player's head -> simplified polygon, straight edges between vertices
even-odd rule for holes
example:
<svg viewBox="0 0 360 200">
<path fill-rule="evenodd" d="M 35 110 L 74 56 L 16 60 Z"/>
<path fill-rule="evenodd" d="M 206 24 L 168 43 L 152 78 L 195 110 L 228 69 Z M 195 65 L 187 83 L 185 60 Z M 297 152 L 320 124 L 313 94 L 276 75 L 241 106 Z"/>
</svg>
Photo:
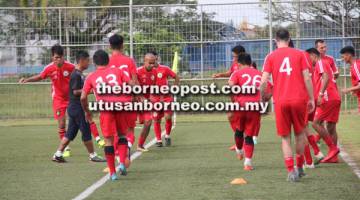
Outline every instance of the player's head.
<svg viewBox="0 0 360 200">
<path fill-rule="evenodd" d="M 321 55 L 325 55 L 327 50 L 327 46 L 325 41 L 321 39 L 317 39 L 316 41 L 315 39 L 315 48 L 319 51 Z"/>
<path fill-rule="evenodd" d="M 147 71 L 151 71 L 152 69 L 152 68 L 156 67 L 156 56 L 152 53 L 147 53 L 146 55 L 145 53 L 144 62 L 144 66 Z"/>
<path fill-rule="evenodd" d="M 55 64 L 59 67 L 61 67 L 63 65 L 64 61 L 64 51 L 63 47 L 57 44 L 53 46 L 52 45 L 51 50 L 52 60 L 54 63 Z"/>
<path fill-rule="evenodd" d="M 240 65 L 247 66 L 251 66 L 252 64 L 252 62 L 250 54 L 245 53 L 241 53 L 238 57 L 238 59 L 237 60 Z"/>
<path fill-rule="evenodd" d="M 103 50 L 98 50 L 94 53 L 93 57 L 93 61 L 96 66 L 107 66 L 109 62 L 109 58 L 108 53 Z"/>
<path fill-rule="evenodd" d="M 350 46 L 345 46 L 347 47 L 343 47 L 340 52 L 341 56 L 343 61 L 349 64 L 350 64 L 353 59 L 355 56 L 355 51 L 354 47 Z"/>
<path fill-rule="evenodd" d="M 245 48 L 241 45 L 238 45 L 232 48 L 232 56 L 234 61 L 236 62 L 239 54 L 245 53 L 246 52 Z"/>
<path fill-rule="evenodd" d="M 282 29 L 279 29 L 276 33 L 275 39 L 276 43 L 277 48 L 285 46 L 289 46 L 290 38 L 290 34 L 288 30 L 286 29 L 280 28 Z"/>
<path fill-rule="evenodd" d="M 158 54 L 155 50 L 151 50 L 153 51 L 149 51 L 148 53 L 154 55 L 156 60 L 155 67 L 157 67 L 159 65 L 160 61 L 159 62 L 160 58 Z"/>
<path fill-rule="evenodd" d="M 309 54 L 310 61 L 311 61 L 313 65 L 320 59 L 320 52 L 315 48 L 310 48 L 305 51 Z"/>
<path fill-rule="evenodd" d="M 76 57 L 76 61 L 78 65 L 82 70 L 86 70 L 88 68 L 90 61 L 88 52 L 83 50 L 81 50 L 77 52 Z"/>
<path fill-rule="evenodd" d="M 109 38 L 109 40 L 110 46 L 112 50 L 119 50 L 119 51 L 123 49 L 124 38 L 121 35 L 115 34 L 113 35 Z"/>
</svg>

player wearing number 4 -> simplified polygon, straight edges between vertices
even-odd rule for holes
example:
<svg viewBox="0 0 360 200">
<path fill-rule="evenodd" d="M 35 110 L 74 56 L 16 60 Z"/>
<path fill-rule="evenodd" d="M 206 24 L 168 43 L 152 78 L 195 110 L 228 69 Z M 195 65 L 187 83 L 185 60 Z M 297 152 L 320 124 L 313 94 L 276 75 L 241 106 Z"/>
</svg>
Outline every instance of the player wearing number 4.
<svg viewBox="0 0 360 200">
<path fill-rule="evenodd" d="M 265 100 L 265 94 L 267 83 L 271 75 L 273 79 L 274 87 L 273 91 L 275 112 L 277 132 L 282 139 L 282 148 L 285 164 L 288 171 L 288 181 L 293 182 L 299 181 L 299 178 L 305 175 L 303 169 L 304 157 L 303 157 L 305 142 L 305 131 L 307 114 L 312 112 L 315 108 L 312 81 L 309 72 L 304 52 L 289 47 L 290 35 L 288 31 L 289 30 L 281 29 L 276 32 L 276 43 L 278 48 L 266 56 L 264 64 L 264 68 L 262 77 L 260 90 L 262 99 Z M 296 163 L 297 169 L 294 168 L 294 162 L 291 144 L 291 128 L 293 127 L 295 133 L 296 155 Z"/>
<path fill-rule="evenodd" d="M 261 117 L 261 113 L 258 111 L 237 111 L 233 113 L 237 119 L 239 124 L 237 125 L 238 129 L 235 133 L 236 152 L 239 159 L 242 160 L 243 156 L 242 149 L 244 148 L 245 157 L 244 166 L 244 170 L 253 170 L 252 160 L 254 148 L 253 136 L 258 135 L 260 127 Z M 229 81 L 229 86 L 253 86 L 259 89 L 261 77 L 261 72 L 251 67 L 252 62 L 249 54 L 244 53 L 238 56 L 238 62 L 241 67 L 242 68 L 232 74 Z M 237 102 L 241 107 L 245 107 L 246 103 L 260 102 L 260 94 L 258 90 L 255 94 L 239 94 L 234 97 L 235 102 Z M 272 95 L 267 95 L 266 99 L 269 100 Z"/>
</svg>

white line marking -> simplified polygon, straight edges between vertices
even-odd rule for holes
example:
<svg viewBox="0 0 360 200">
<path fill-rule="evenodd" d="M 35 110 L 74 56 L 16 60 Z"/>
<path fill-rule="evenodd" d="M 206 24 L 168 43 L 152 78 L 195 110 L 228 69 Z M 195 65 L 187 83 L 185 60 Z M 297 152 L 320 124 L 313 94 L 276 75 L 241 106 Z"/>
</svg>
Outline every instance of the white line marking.
<svg viewBox="0 0 360 200">
<path fill-rule="evenodd" d="M 84 190 L 84 191 L 74 198 L 72 199 L 75 200 L 82 200 L 88 197 L 96 190 L 105 184 L 109 179 L 109 175 L 107 174 L 90 186 Z M 142 153 L 137 151 L 131 155 L 130 160 L 132 161 L 139 157 Z M 156 138 L 153 139 L 145 145 L 145 148 L 149 148 L 155 144 L 156 142 Z M 165 131 L 164 129 L 161 136 L 164 137 L 165 135 Z M 117 166 L 116 170 L 119 171 L 119 166 Z M 174 125 L 171 130 L 172 130 L 176 127 Z"/>
<path fill-rule="evenodd" d="M 343 148 L 340 144 L 339 146 L 340 150 L 340 155 L 345 162 L 350 166 L 353 171 L 357 176 L 360 180 L 360 169 L 357 165 L 356 163 Z"/>
</svg>

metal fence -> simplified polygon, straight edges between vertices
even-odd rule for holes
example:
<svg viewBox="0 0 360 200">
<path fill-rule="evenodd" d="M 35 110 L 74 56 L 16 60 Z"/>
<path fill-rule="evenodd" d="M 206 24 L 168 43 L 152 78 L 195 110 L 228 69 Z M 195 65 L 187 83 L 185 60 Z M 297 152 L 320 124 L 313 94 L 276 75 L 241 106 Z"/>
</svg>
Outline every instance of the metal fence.
<svg viewBox="0 0 360 200">
<path fill-rule="evenodd" d="M 108 49 L 108 36 L 114 33 L 122 34 L 126 40 L 125 52 L 136 59 L 137 63 L 141 66 L 143 54 L 150 50 L 155 50 L 160 54 L 162 63 L 171 66 L 175 51 L 179 53 L 179 73 L 184 78 L 197 80 L 211 77 L 213 73 L 227 70 L 232 61 L 231 48 L 237 44 L 243 45 L 261 69 L 265 55 L 274 48 L 273 33 L 280 27 L 285 27 L 289 29 L 296 46 L 302 50 L 313 46 L 316 39 L 325 39 L 328 46 L 328 53 L 336 59 L 341 72 L 341 77 L 338 81 L 339 87 L 350 84 L 349 70 L 340 59 L 339 50 L 346 45 L 353 45 L 360 54 L 360 8 L 358 0 L 330 1 L 319 0 L 305 1 L 274 1 L 260 0 L 248 2 L 225 4 L 203 4 L 159 5 L 134 5 L 103 7 L 59 7 L 37 8 L 0 8 L 0 83 L 0 97 L 3 102 L 0 109 L 6 109 L 8 104 L 15 101 L 6 96 L 8 89 L 18 85 L 8 84 L 14 82 L 21 76 L 39 73 L 50 60 L 50 47 L 56 43 L 60 44 L 66 48 L 66 58 L 74 63 L 76 52 L 81 49 L 87 50 L 91 53 L 98 49 Z M 347 110 L 355 108 L 357 103 L 352 96 L 343 96 L 343 108 Z M 34 107 L 42 107 L 40 103 Z"/>
</svg>

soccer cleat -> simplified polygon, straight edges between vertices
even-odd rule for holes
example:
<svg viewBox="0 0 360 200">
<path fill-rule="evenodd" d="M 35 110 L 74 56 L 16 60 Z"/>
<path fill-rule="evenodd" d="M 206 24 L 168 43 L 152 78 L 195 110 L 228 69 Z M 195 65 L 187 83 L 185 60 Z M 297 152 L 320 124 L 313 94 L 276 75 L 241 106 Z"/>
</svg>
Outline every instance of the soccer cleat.
<svg viewBox="0 0 360 200">
<path fill-rule="evenodd" d="M 338 160 L 338 156 L 334 156 L 334 157 L 326 161 L 323 162 L 325 163 L 338 163 L 339 161 Z"/>
<path fill-rule="evenodd" d="M 306 175 L 303 168 L 298 168 L 297 167 L 296 172 L 299 178 L 306 176 Z"/>
<path fill-rule="evenodd" d="M 167 147 L 171 146 L 171 138 L 165 138 L 165 146 Z"/>
<path fill-rule="evenodd" d="M 336 149 L 330 150 L 328 154 L 324 159 L 319 162 L 322 163 L 328 163 L 328 161 L 332 159 L 334 157 L 338 155 L 340 151 L 339 148 L 336 147 Z"/>
<path fill-rule="evenodd" d="M 63 156 L 58 156 L 54 155 L 52 158 L 52 161 L 60 163 L 65 163 L 66 161 Z"/>
<path fill-rule="evenodd" d="M 156 146 L 159 147 L 163 147 L 163 143 L 161 141 L 157 141 L 159 142 L 156 142 Z"/>
<path fill-rule="evenodd" d="M 243 153 L 236 153 L 236 157 L 240 160 L 243 160 L 244 156 Z"/>
<path fill-rule="evenodd" d="M 142 146 L 138 146 L 137 149 L 137 151 L 142 152 L 147 152 L 150 151 Z"/>
<path fill-rule="evenodd" d="M 236 145 L 231 145 L 233 146 L 229 147 L 230 152 L 231 151 L 235 151 L 236 149 Z"/>
<path fill-rule="evenodd" d="M 244 165 L 244 170 L 246 171 L 250 171 L 254 169 L 251 165 Z"/>
<path fill-rule="evenodd" d="M 289 172 L 288 174 L 287 181 L 290 182 L 298 182 L 299 181 L 299 177 L 297 173 L 294 171 L 296 170 Z"/>
<path fill-rule="evenodd" d="M 110 175 L 110 180 L 113 181 L 119 180 L 118 179 L 118 175 L 117 177 L 116 173 L 114 173 Z"/>
<path fill-rule="evenodd" d="M 106 159 L 105 159 L 100 156 L 97 155 L 93 157 L 89 157 L 89 160 L 93 162 L 106 162 Z"/>
<path fill-rule="evenodd" d="M 99 148 L 104 148 L 105 144 L 105 141 L 104 140 L 100 138 L 101 139 L 96 140 L 96 144 L 97 143 Z"/>
<path fill-rule="evenodd" d="M 319 152 L 316 156 L 315 154 L 315 159 L 314 164 L 317 165 L 324 159 L 324 156 L 322 152 Z"/>
<path fill-rule="evenodd" d="M 124 176 L 128 175 L 127 174 L 127 170 L 125 165 L 121 163 L 119 166 L 119 170 L 121 175 Z"/>
<path fill-rule="evenodd" d="M 253 136 L 253 139 L 254 145 L 258 144 L 258 140 L 257 139 L 258 137 L 257 136 Z"/>
<path fill-rule="evenodd" d="M 314 163 L 313 163 L 309 165 L 308 164 L 304 164 L 304 168 L 307 169 L 314 169 L 315 167 Z"/>
<path fill-rule="evenodd" d="M 63 155 L 64 158 L 69 157 L 71 156 L 71 152 L 70 148 L 68 148 L 64 150 Z"/>
</svg>

